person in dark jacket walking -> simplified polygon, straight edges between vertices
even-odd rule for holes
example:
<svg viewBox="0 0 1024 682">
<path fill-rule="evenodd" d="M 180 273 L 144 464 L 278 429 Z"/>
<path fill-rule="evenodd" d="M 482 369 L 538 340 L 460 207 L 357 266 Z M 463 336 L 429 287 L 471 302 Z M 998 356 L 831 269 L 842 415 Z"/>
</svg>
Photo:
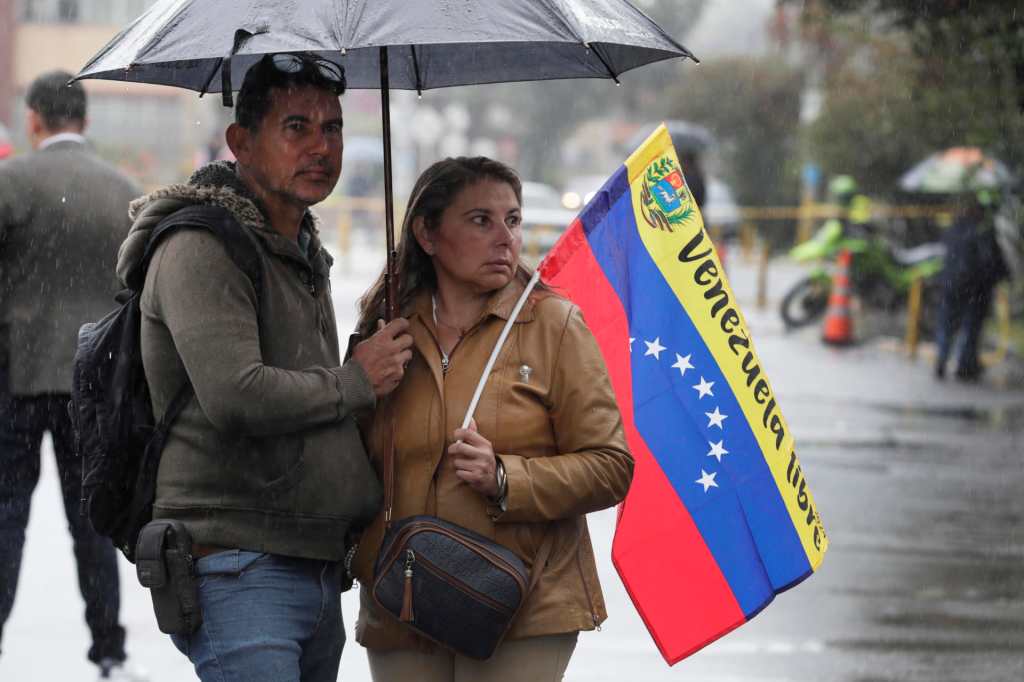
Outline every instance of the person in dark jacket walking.
<svg viewBox="0 0 1024 682">
<path fill-rule="evenodd" d="M 942 293 L 937 341 L 938 347 L 935 374 L 939 380 L 945 377 L 947 363 L 957 337 L 961 337 L 955 376 L 962 381 L 977 381 L 984 371 L 979 359 L 979 342 L 984 323 L 991 307 L 993 292 L 997 284 L 1008 275 L 1008 269 L 1000 253 L 990 209 L 994 198 L 991 192 L 984 190 L 976 194 L 964 195 L 961 208 L 955 221 L 944 237 L 946 257 L 941 277 Z"/>
<path fill-rule="evenodd" d="M 111 255 L 128 230 L 128 204 L 141 193 L 135 184 L 97 156 L 82 135 L 86 121 L 86 93 L 80 84 L 67 85 L 72 74 L 58 71 L 37 77 L 27 92 L 27 130 L 34 153 L 0 163 L 0 632 L 13 607 L 31 498 L 40 473 L 40 448 L 44 431 L 51 433 L 82 594 L 86 602 L 85 617 L 93 640 L 87 657 L 100 667 L 102 678 L 138 679 L 125 669 L 124 628 L 118 623 L 119 595 L 117 560 L 111 541 L 97 535 L 79 512 L 81 493 L 81 464 L 75 453 L 72 427 L 67 409 L 72 383 L 72 365 L 78 329 L 85 322 L 99 319 L 113 307 L 117 284 L 110 271 Z"/>
<path fill-rule="evenodd" d="M 177 230 L 157 245 L 148 269 L 141 297 L 141 352 L 155 415 L 159 420 L 186 381 L 195 393 L 171 427 L 159 467 L 153 516 L 183 522 L 191 536 L 203 623 L 192 635 L 173 635 L 174 644 L 190 659 L 203 682 L 336 682 L 345 637 L 339 604 L 350 531 L 373 518 L 382 502 L 381 487 L 362 444 L 354 417 L 397 387 L 411 354 L 407 320 L 394 320 L 354 348 L 351 359 L 342 364 L 328 274 L 332 259 L 319 241 L 316 217 L 307 209 L 329 196 L 341 173 L 343 71 L 332 61 L 296 54 L 270 54 L 248 69 L 226 139 L 238 163 L 218 161 L 199 169 L 188 183 L 161 189 L 133 204 L 134 225 L 119 254 L 118 273 L 122 278 L 141 260 L 152 229 L 179 209 L 199 204 L 224 208 L 256 247 L 260 262 L 259 290 L 231 258 L 219 238 L 204 230 Z"/>
</svg>

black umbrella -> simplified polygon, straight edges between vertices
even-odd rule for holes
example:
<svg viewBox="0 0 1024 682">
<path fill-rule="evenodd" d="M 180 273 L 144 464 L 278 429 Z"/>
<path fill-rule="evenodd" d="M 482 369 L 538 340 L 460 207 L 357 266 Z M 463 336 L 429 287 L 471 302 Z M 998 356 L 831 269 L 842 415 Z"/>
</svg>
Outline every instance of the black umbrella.
<svg viewBox="0 0 1024 682">
<path fill-rule="evenodd" d="M 167 85 L 207 92 L 223 92 L 226 104 L 247 70 L 266 53 L 311 52 L 343 65 L 349 88 L 381 88 L 385 155 L 385 190 L 388 261 L 388 319 L 393 316 L 394 243 L 390 129 L 389 88 L 422 90 L 471 84 L 575 78 L 617 78 L 623 72 L 653 62 L 673 58 L 696 58 L 626 0 L 340 0 L 226 0 L 214 3 L 197 0 L 161 0 L 119 34 L 82 69 L 75 79 L 91 78 Z"/>
</svg>

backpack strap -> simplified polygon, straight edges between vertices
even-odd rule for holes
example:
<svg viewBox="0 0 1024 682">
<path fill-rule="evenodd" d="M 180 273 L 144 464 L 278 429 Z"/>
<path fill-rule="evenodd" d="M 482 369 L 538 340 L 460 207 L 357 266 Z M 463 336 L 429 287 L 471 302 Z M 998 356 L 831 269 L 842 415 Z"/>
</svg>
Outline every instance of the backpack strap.
<svg viewBox="0 0 1024 682">
<path fill-rule="evenodd" d="M 141 460 L 128 513 L 129 527 L 140 528 L 152 519 L 152 505 L 155 499 L 158 468 L 162 452 L 171 427 L 193 396 L 194 392 L 191 382 L 186 380 L 175 395 L 159 422 L 155 427 L 151 439 L 147 444 Z"/>
<path fill-rule="evenodd" d="M 256 291 L 258 301 L 262 295 L 262 263 L 254 240 L 231 212 L 221 206 L 193 205 L 178 210 L 160 221 L 149 237 L 143 257 L 127 277 L 129 289 L 136 294 L 141 291 L 149 263 L 162 238 L 180 229 L 206 229 L 220 239 L 236 266 L 246 274 Z M 137 528 L 149 521 L 151 511 L 149 506 L 155 497 L 156 475 L 161 453 L 171 427 L 194 395 L 194 388 L 187 378 L 173 398 L 156 426 L 143 456 L 129 513 L 130 522 Z"/>
<path fill-rule="evenodd" d="M 228 209 L 220 206 L 208 205 L 193 205 L 180 209 L 165 217 L 154 229 L 148 240 L 143 257 L 139 263 L 128 276 L 128 287 L 138 292 L 143 286 L 149 262 L 158 245 L 165 236 L 182 228 L 205 229 L 217 236 L 225 246 L 227 252 L 237 267 L 245 273 L 255 288 L 258 301 L 262 295 L 262 262 L 253 238 Z"/>
</svg>

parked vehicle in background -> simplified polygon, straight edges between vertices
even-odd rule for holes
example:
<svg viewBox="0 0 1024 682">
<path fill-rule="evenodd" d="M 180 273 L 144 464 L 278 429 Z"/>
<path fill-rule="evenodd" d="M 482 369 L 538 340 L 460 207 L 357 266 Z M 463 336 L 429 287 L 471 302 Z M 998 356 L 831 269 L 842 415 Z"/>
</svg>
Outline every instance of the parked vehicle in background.
<svg viewBox="0 0 1024 682">
<path fill-rule="evenodd" d="M 577 216 L 579 210 L 570 210 L 564 207 L 561 195 L 553 186 L 543 183 L 526 181 L 522 183 L 523 204 L 523 251 L 528 255 L 539 257 L 552 247 L 559 237 Z"/>
<path fill-rule="evenodd" d="M 701 210 L 703 221 L 709 233 L 719 239 L 724 240 L 732 238 L 738 235 L 741 218 L 740 209 L 733 196 L 731 188 L 722 180 L 712 176 L 708 176 L 706 186 L 706 197 L 704 206 Z"/>
<path fill-rule="evenodd" d="M 561 204 L 564 209 L 578 213 L 593 197 L 608 179 L 608 176 L 600 175 L 584 175 L 571 178 L 565 185 L 561 198 Z"/>
<path fill-rule="evenodd" d="M 918 278 L 923 282 L 920 326 L 923 334 L 930 335 L 935 329 L 933 317 L 939 293 L 938 273 L 942 270 L 945 250 L 940 243 L 926 243 L 910 249 L 899 248 L 881 235 L 873 225 L 834 218 L 827 221 L 812 238 L 794 247 L 789 256 L 797 262 L 815 264 L 809 275 L 799 281 L 784 295 L 780 307 L 780 315 L 787 328 L 796 328 L 813 322 L 825 313 L 832 287 L 832 265 L 841 250 L 849 250 L 853 257 L 850 279 L 853 292 L 865 305 L 879 310 L 892 311 L 902 308 L 906 303 L 911 286 Z"/>
</svg>

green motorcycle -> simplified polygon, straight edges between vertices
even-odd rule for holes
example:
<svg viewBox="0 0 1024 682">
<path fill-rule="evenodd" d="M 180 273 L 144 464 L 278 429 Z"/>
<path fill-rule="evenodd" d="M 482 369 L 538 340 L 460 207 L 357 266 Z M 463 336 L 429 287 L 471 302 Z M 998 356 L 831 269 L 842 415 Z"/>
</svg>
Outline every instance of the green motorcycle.
<svg viewBox="0 0 1024 682">
<path fill-rule="evenodd" d="M 888 311 L 897 310 L 905 305 L 913 282 L 919 278 L 922 282 L 922 331 L 928 334 L 934 327 L 929 318 L 935 309 L 934 303 L 938 300 L 938 274 L 942 269 L 945 249 L 940 243 L 928 243 L 909 249 L 899 248 L 880 236 L 869 223 L 847 223 L 834 217 L 826 222 L 813 237 L 793 248 L 788 255 L 798 263 L 818 263 L 810 274 L 796 283 L 783 297 L 780 308 L 781 317 L 786 327 L 791 330 L 812 323 L 823 315 L 827 307 L 832 285 L 832 266 L 841 250 L 849 250 L 853 256 L 850 276 L 852 291 L 864 305 Z"/>
</svg>

